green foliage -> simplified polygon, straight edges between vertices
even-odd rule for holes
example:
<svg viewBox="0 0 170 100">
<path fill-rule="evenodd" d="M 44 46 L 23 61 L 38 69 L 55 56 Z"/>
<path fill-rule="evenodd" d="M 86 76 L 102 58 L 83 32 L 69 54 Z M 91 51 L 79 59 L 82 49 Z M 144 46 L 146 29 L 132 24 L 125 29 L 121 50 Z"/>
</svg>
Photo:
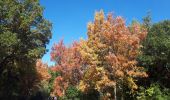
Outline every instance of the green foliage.
<svg viewBox="0 0 170 100">
<path fill-rule="evenodd" d="M 57 76 L 59 76 L 59 73 L 57 72 L 55 72 L 51 70 L 49 70 L 49 72 L 51 76 L 50 80 L 49 81 L 48 87 L 48 91 L 50 94 L 53 90 L 54 85 L 54 81 Z"/>
<path fill-rule="evenodd" d="M 152 21 L 151 16 L 151 12 L 147 12 L 147 17 L 146 15 L 143 19 L 143 26 L 147 29 L 149 30 L 151 28 L 152 24 L 151 19 Z"/>
<path fill-rule="evenodd" d="M 76 98 L 77 97 L 78 97 L 80 92 L 79 91 L 76 87 L 72 86 L 69 86 L 66 91 L 66 94 L 67 98 L 72 99 Z"/>
<path fill-rule="evenodd" d="M 88 35 L 89 39 L 85 42 L 80 43 L 82 49 L 80 58 L 77 54 L 77 47 L 73 45 L 74 49 L 70 48 L 65 52 L 63 61 L 64 63 L 66 58 L 73 57 L 72 63 L 66 63 L 69 68 L 74 65 L 79 68 L 81 66 L 96 66 L 93 72 L 92 68 L 88 71 L 82 70 L 87 73 L 84 78 L 87 76 L 88 81 L 84 80 L 86 84 L 81 87 L 89 87 L 89 83 L 92 83 L 92 87 L 96 86 L 98 90 L 91 88 L 87 89 L 87 92 L 80 92 L 76 86 L 80 80 L 76 79 L 75 86 L 68 84 L 64 85 L 69 85 L 64 92 L 64 96 L 58 98 L 61 100 L 98 100 L 106 95 L 104 91 L 109 91 L 112 99 L 114 95 L 118 95 L 117 99 L 124 99 L 153 100 L 168 100 L 170 97 L 170 30 L 170 20 L 166 20 L 152 25 L 151 20 L 150 13 L 145 17 L 143 19 L 143 27 L 148 30 L 148 37 L 144 40 L 141 54 L 138 58 L 139 65 L 144 66 L 149 77 L 138 81 L 139 88 L 137 94 L 133 93 L 129 88 L 120 82 L 126 78 L 129 81 L 124 81 L 132 88 L 137 89 L 137 85 L 131 84 L 140 78 L 127 78 L 127 68 L 132 69 L 136 64 L 136 55 L 133 57 L 134 51 L 129 54 L 127 59 L 121 57 L 127 55 L 126 49 L 129 50 L 129 46 L 127 46 L 131 37 L 127 38 L 129 36 L 129 32 L 133 32 L 133 25 L 140 23 L 133 21 L 129 27 L 125 27 L 124 20 L 118 17 L 116 22 L 121 22 L 124 24 L 113 24 L 109 16 L 106 22 L 104 22 L 104 15 L 102 11 L 100 15 L 96 15 L 95 22 L 88 25 Z M 49 70 L 51 77 L 49 81 L 42 81 L 37 79 L 37 71 L 35 68 L 35 62 L 45 54 L 46 50 L 46 45 L 51 37 L 51 23 L 43 17 L 43 7 L 40 6 L 39 0 L 0 0 L 0 100 L 20 100 L 30 99 L 34 100 L 41 99 L 41 100 L 46 99 L 55 88 L 54 83 L 57 76 L 62 76 L 66 75 L 66 84 L 69 80 L 73 80 L 76 78 L 71 76 L 72 74 L 67 73 L 64 68 L 61 73 Z M 135 62 L 129 62 L 133 65 L 127 66 L 128 59 L 133 58 Z M 119 34 L 118 38 L 113 36 L 116 34 L 123 31 L 128 33 L 126 34 Z M 119 68 L 115 69 L 118 64 L 114 63 L 114 61 L 122 64 Z M 109 24 L 115 30 L 110 32 Z M 80 63 L 80 59 L 82 55 L 84 57 L 81 65 Z M 114 93 L 113 87 L 116 83 L 116 92 Z M 95 83 L 97 79 L 103 80 L 101 82 Z M 118 42 L 113 40 L 121 38 L 123 36 Z M 77 70 L 72 70 L 73 74 L 75 74 Z M 140 42 L 132 38 L 133 41 Z M 116 54 L 116 50 L 121 53 Z M 140 45 L 137 45 L 137 51 Z M 62 63 L 61 67 L 66 65 Z M 122 47 L 118 51 L 118 47 Z M 104 85 L 108 83 L 108 87 Z M 63 47 L 60 51 L 63 52 Z M 123 64 L 126 67 L 122 68 Z M 137 74 L 135 70 L 132 74 L 136 73 Z M 74 56 L 71 55 L 73 51 Z M 61 81 L 62 86 L 64 82 Z M 138 27 L 134 28 L 138 30 Z M 106 30 L 108 27 L 108 33 Z M 139 67 L 135 67 L 136 70 Z M 63 81 L 63 78 L 59 79 Z M 109 85 L 112 88 L 108 88 Z"/>
<path fill-rule="evenodd" d="M 14 100 L 20 98 L 28 98 L 32 93 L 32 86 L 33 88 L 36 82 L 36 76 L 35 63 L 37 59 L 41 58 L 46 51 L 46 45 L 51 37 L 51 23 L 45 19 L 43 17 L 43 9 L 40 5 L 38 0 L 0 0 L 0 54 L 0 99 L 5 99 L 7 100 L 12 99 Z"/>
<path fill-rule="evenodd" d="M 31 95 L 30 99 L 33 100 L 47 100 L 49 97 L 50 96 L 49 85 L 47 84 L 50 84 L 46 82 L 42 82 L 40 85 L 38 90 L 34 91 L 33 95 Z"/>
<path fill-rule="evenodd" d="M 170 97 L 170 89 L 169 91 L 170 85 L 170 73 L 169 75 L 170 69 L 170 26 L 170 22 L 169 20 L 165 20 L 154 24 L 152 26 L 150 16 L 148 16 L 144 18 L 144 22 L 143 24 L 148 30 L 148 35 L 146 39 L 143 43 L 142 53 L 138 58 L 139 64 L 140 66 L 144 66 L 147 71 L 149 77 L 141 80 L 139 80 L 139 84 L 144 87 L 142 87 L 141 86 L 140 91 L 138 94 L 137 99 L 142 100 L 168 100 Z M 154 84 L 157 83 L 159 84 Z"/>
<path fill-rule="evenodd" d="M 69 86 L 66 91 L 65 95 L 61 97 L 59 97 L 59 100 L 80 100 L 80 97 L 81 93 L 77 88 L 73 86 Z"/>
<path fill-rule="evenodd" d="M 170 90 L 166 88 L 162 89 L 161 88 L 158 84 L 152 84 L 150 87 L 146 88 L 146 89 L 142 87 L 140 88 L 140 92 L 138 93 L 137 100 L 168 100 L 170 97 Z"/>
<path fill-rule="evenodd" d="M 81 100 L 80 96 L 81 98 L 81 93 L 75 86 L 71 86 L 71 84 L 66 90 L 66 91 L 65 95 L 64 95 L 60 97 L 59 98 L 58 96 L 59 100 Z"/>
<path fill-rule="evenodd" d="M 139 63 L 141 66 L 145 66 L 145 68 L 149 71 L 147 71 L 149 76 L 148 81 L 148 85 L 153 82 L 157 82 L 161 84 L 163 86 L 170 88 L 170 73 L 169 75 L 170 69 L 170 33 L 170 22 L 169 20 L 165 20 L 165 21 L 160 22 L 152 25 L 150 29 L 148 30 L 149 32 L 147 37 L 143 44 L 143 46 L 142 50 L 143 54 L 140 56 L 139 57 Z"/>
<path fill-rule="evenodd" d="M 82 92 L 77 89 L 77 87 L 73 86 L 69 86 L 66 91 L 66 94 L 64 96 L 60 97 L 59 96 L 59 100 L 100 100 L 100 95 L 98 91 L 94 90 L 89 90 L 89 92 L 87 93 Z"/>
<path fill-rule="evenodd" d="M 101 94 L 97 91 L 93 89 L 92 90 L 88 90 L 90 91 L 86 93 L 81 93 L 80 96 L 80 100 L 100 100 L 100 96 Z"/>
</svg>

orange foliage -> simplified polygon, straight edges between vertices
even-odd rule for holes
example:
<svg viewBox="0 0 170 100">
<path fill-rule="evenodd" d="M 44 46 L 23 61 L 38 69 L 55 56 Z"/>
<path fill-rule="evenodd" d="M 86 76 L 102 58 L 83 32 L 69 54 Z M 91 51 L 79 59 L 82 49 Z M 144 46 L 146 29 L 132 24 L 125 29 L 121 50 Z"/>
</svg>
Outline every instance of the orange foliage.
<svg viewBox="0 0 170 100">
<path fill-rule="evenodd" d="M 47 64 L 43 64 L 41 60 L 37 60 L 36 66 L 36 70 L 38 74 L 38 79 L 42 81 L 48 81 L 51 77 L 51 76 L 48 71 L 48 65 Z"/>
<path fill-rule="evenodd" d="M 73 44 L 71 47 L 65 47 L 62 40 L 58 44 L 53 46 L 51 54 L 51 60 L 55 62 L 57 64 L 51 69 L 54 71 L 56 71 L 60 73 L 60 77 L 59 75 L 55 80 L 54 85 L 54 94 L 58 95 L 59 96 L 63 96 L 61 95 L 65 94 L 65 90 L 67 89 L 68 85 L 72 85 L 74 86 L 78 84 L 80 79 L 81 79 L 81 75 L 82 73 L 80 69 L 81 63 L 81 59 L 80 54 L 78 50 L 78 48 L 79 44 L 75 42 Z"/>
<path fill-rule="evenodd" d="M 104 15 L 102 11 L 96 13 L 94 22 L 93 23 L 89 23 L 88 28 L 88 40 L 86 41 L 82 41 L 81 44 L 80 48 L 80 52 L 82 56 L 82 60 L 87 62 L 86 63 L 87 71 L 85 71 L 83 79 L 80 83 L 79 87 L 82 91 L 86 91 L 90 89 L 88 88 L 93 88 L 101 92 L 106 88 L 110 87 L 112 88 L 118 85 L 121 87 L 121 83 L 127 84 L 132 90 L 137 88 L 134 78 L 139 77 L 147 77 L 147 74 L 145 73 L 143 68 L 141 67 L 136 66 L 137 62 L 136 59 L 138 55 L 140 52 L 139 50 L 141 46 L 140 44 L 142 40 L 146 37 L 147 33 L 145 29 L 143 28 L 138 24 L 137 23 L 132 25 L 131 27 L 127 27 L 123 18 L 122 17 L 118 17 L 114 18 L 110 13 L 105 20 Z M 105 90 L 107 95 L 108 90 Z"/>
<path fill-rule="evenodd" d="M 61 41 L 56 45 L 53 46 L 51 54 L 51 60 L 57 64 L 51 69 L 60 73 L 60 75 L 55 79 L 54 92 L 56 95 L 61 96 L 65 94 L 65 91 L 69 85 L 74 85 L 74 86 L 78 85 L 78 88 L 86 93 L 89 90 L 94 89 L 107 95 L 104 97 L 106 98 L 113 95 L 109 88 L 116 88 L 117 85 L 120 89 L 125 84 L 133 91 L 139 87 L 135 84 L 135 78 L 140 77 L 147 77 L 147 75 L 144 71 L 143 67 L 136 66 L 137 64 L 136 59 L 140 52 L 139 50 L 141 46 L 140 44 L 142 40 L 146 37 L 147 33 L 145 29 L 136 23 L 129 27 L 127 27 L 123 18 L 119 17 L 113 18 L 112 14 L 108 14 L 106 19 L 102 11 L 96 13 L 94 22 L 88 23 L 88 33 L 87 31 L 88 39 L 86 40 L 81 40 L 79 44 L 75 42 L 71 47 L 66 47 L 63 43 L 63 41 Z M 83 73 L 83 78 L 82 76 Z"/>
</svg>

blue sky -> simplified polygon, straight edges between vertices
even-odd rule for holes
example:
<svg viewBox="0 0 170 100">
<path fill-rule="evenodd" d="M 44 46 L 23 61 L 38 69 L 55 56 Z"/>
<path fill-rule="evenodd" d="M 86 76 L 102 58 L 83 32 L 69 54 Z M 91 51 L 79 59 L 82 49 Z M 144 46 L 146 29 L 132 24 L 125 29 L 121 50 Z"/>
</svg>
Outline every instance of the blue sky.
<svg viewBox="0 0 170 100">
<path fill-rule="evenodd" d="M 52 38 L 47 46 L 47 49 L 49 49 L 49 53 L 48 51 L 43 57 L 42 60 L 50 65 L 54 64 L 50 61 L 50 54 L 51 48 L 53 44 L 58 42 L 59 40 L 64 39 L 64 43 L 69 46 L 73 41 L 77 40 L 78 41 L 81 37 L 85 39 L 87 38 L 86 34 L 86 30 L 87 24 L 89 21 L 93 21 L 95 11 L 99 11 L 99 10 L 103 9 L 104 13 L 107 15 L 108 12 L 112 12 L 115 16 L 121 16 L 125 19 L 127 24 L 128 24 L 134 19 L 141 21 L 148 11 L 151 11 L 152 16 L 152 20 L 153 22 L 157 22 L 166 19 L 170 19 L 170 0 L 40 0 L 41 5 L 45 8 L 44 13 L 44 17 L 52 22 L 53 26 L 52 33 L 53 33 Z"/>
</svg>

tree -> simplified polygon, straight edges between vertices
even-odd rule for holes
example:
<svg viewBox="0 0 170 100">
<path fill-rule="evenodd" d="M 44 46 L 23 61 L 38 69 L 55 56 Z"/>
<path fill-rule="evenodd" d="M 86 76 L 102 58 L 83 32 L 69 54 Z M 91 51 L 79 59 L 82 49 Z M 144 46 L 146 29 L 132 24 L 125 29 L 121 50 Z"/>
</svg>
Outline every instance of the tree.
<svg viewBox="0 0 170 100">
<path fill-rule="evenodd" d="M 80 70 L 82 59 L 81 61 L 81 56 L 78 50 L 79 44 L 76 42 L 75 41 L 71 47 L 66 47 L 63 43 L 63 41 L 60 41 L 58 44 L 53 46 L 51 54 L 51 60 L 55 62 L 55 66 L 52 68 L 50 68 L 54 71 L 59 73 L 59 76 L 57 76 L 54 82 L 54 89 L 53 94 L 61 97 L 61 96 L 65 95 L 66 89 L 67 91 L 68 86 L 76 86 L 81 78 L 81 73 L 82 75 L 81 68 Z"/>
<path fill-rule="evenodd" d="M 138 94 L 137 99 L 138 100 L 168 100 L 170 97 L 170 90 L 166 88 L 161 88 L 159 84 L 154 83 L 152 84 L 151 85 L 151 86 L 146 88 L 146 89 L 142 87 L 141 88 Z"/>
<path fill-rule="evenodd" d="M 149 32 L 150 27 L 151 29 L 152 24 L 151 20 L 152 22 L 151 13 L 152 12 L 147 12 L 147 17 L 146 15 L 143 19 L 143 25 Z"/>
<path fill-rule="evenodd" d="M 49 72 L 49 68 L 47 64 L 44 64 L 39 58 L 36 63 L 36 76 L 35 83 L 32 89 L 34 93 L 33 94 L 32 96 L 31 94 L 31 100 L 38 100 L 42 99 L 40 100 L 46 100 L 50 95 L 50 91 L 51 93 L 50 89 L 50 85 L 49 87 L 51 76 Z"/>
<path fill-rule="evenodd" d="M 145 38 L 147 33 L 145 28 L 136 23 L 134 23 L 131 27 L 127 27 L 123 18 L 119 17 L 113 18 L 111 14 L 108 15 L 106 19 L 105 20 L 104 13 L 101 11 L 96 13 L 94 20 L 94 22 L 89 23 L 88 26 L 88 31 L 87 33 L 88 37 L 87 41 L 83 41 L 81 42 L 80 51 L 82 58 L 83 61 L 86 62 L 84 65 L 86 69 L 82 80 L 80 83 L 79 87 L 82 91 L 87 92 L 92 89 L 99 91 L 101 94 L 103 99 L 114 98 L 115 100 L 117 99 L 117 95 L 119 95 L 119 97 L 123 97 L 123 86 L 126 85 L 130 88 L 132 92 L 136 89 L 138 88 L 138 87 L 135 82 L 136 78 L 139 77 L 147 77 L 147 75 L 144 71 L 143 67 L 141 67 L 137 66 L 137 62 L 136 59 L 137 57 L 140 53 L 139 49 L 140 51 L 141 44 L 140 46 L 141 41 Z"/>
<path fill-rule="evenodd" d="M 51 37 L 51 23 L 44 18 L 43 17 L 43 9 L 40 5 L 38 0 L 1 0 L 0 3 L 0 57 L 0 98 L 3 99 L 17 99 L 22 96 L 28 96 L 30 95 L 31 87 L 33 87 L 34 82 L 35 78 L 31 80 L 25 80 L 25 77 L 29 78 L 32 77 L 36 74 L 35 65 L 37 59 L 41 58 L 46 51 L 46 45 Z"/>
<path fill-rule="evenodd" d="M 145 86 L 150 86 L 151 84 L 156 82 L 159 83 L 162 88 L 164 87 L 169 88 L 170 88 L 170 73 L 169 75 L 170 69 L 170 33 L 170 21 L 168 20 L 164 20 L 166 21 L 163 21 L 153 24 L 150 29 L 148 33 L 148 35 L 146 39 L 143 44 L 142 52 L 143 52 L 139 57 L 138 62 L 139 60 L 139 65 L 144 66 L 147 70 L 147 74 L 148 72 L 149 77 L 145 80 L 146 82 Z"/>
</svg>

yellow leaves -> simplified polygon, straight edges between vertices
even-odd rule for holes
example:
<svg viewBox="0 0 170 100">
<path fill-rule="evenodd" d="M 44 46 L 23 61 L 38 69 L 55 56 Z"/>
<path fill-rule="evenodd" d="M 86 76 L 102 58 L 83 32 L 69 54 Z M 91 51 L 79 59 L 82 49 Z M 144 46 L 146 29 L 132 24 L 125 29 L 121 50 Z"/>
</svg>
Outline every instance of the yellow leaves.
<svg viewBox="0 0 170 100">
<path fill-rule="evenodd" d="M 86 62 L 91 65 L 91 64 L 94 65 L 92 64 L 97 64 L 98 63 L 97 56 L 94 51 L 93 49 L 88 46 L 87 41 L 81 41 L 80 45 L 81 44 L 80 48 L 79 46 L 79 51 L 84 62 Z"/>
<path fill-rule="evenodd" d="M 97 72 L 103 72 L 104 70 L 104 68 L 102 67 L 98 67 L 96 68 Z"/>
<path fill-rule="evenodd" d="M 116 83 L 115 82 L 110 80 L 107 75 L 103 74 L 101 78 L 101 80 L 96 82 L 96 88 L 98 91 L 102 91 L 103 88 L 108 87 L 114 87 Z"/>
<path fill-rule="evenodd" d="M 89 22 L 87 28 L 88 30 L 88 34 L 87 32 L 88 37 L 91 37 L 93 35 L 94 25 L 90 22 L 90 24 Z"/>
<path fill-rule="evenodd" d="M 80 81 L 79 85 L 79 89 L 84 92 L 87 91 L 95 85 L 97 80 L 99 80 L 97 79 L 101 77 L 98 77 L 99 73 L 97 71 L 94 67 L 89 67 L 91 68 L 88 68 L 84 75 L 83 79 Z"/>
<path fill-rule="evenodd" d="M 146 37 L 146 32 L 139 24 L 135 24 L 130 27 L 130 28 L 126 26 L 125 21 L 122 17 L 119 16 L 115 18 L 114 19 L 110 13 L 105 21 L 104 14 L 101 10 L 100 12 L 97 12 L 95 16 L 94 23 L 89 23 L 88 26 L 88 40 L 83 42 L 80 51 L 84 60 L 86 60 L 89 67 L 86 72 L 85 75 L 84 80 L 81 81 L 85 84 L 84 88 L 88 87 L 93 86 L 99 91 L 104 88 L 108 86 L 113 86 L 117 83 L 116 82 L 120 81 L 129 80 L 124 83 L 130 86 L 130 88 L 134 89 L 138 88 L 134 81 L 132 77 L 141 77 L 146 76 L 146 72 L 145 74 L 142 69 L 136 66 L 137 63 L 136 58 L 140 52 L 139 49 L 141 47 L 140 43 L 142 39 Z M 128 75 L 131 78 L 126 79 Z"/>
<path fill-rule="evenodd" d="M 78 87 L 82 92 L 87 91 L 91 89 L 95 89 L 101 93 L 105 88 L 105 92 L 111 95 L 109 88 L 113 89 L 115 86 L 121 87 L 123 83 L 133 90 L 137 89 L 139 87 L 135 83 L 134 78 L 139 77 L 147 76 L 143 69 L 140 67 L 136 67 L 137 63 L 136 58 L 140 52 L 139 49 L 141 47 L 140 43 L 145 36 L 146 36 L 146 32 L 142 29 L 140 25 L 134 25 L 130 28 L 126 26 L 125 21 L 122 17 L 113 18 L 111 14 L 109 14 L 106 20 L 103 11 L 101 11 L 96 13 L 94 21 L 88 24 L 88 40 L 82 40 L 78 43 L 69 48 L 66 47 L 61 43 L 57 45 L 52 56 L 54 59 L 58 55 L 60 58 L 58 62 L 58 68 L 52 68 L 55 70 L 61 72 L 61 77 L 58 77 L 56 82 L 55 91 L 59 96 L 62 95 L 65 90 L 68 86 L 68 84 L 72 84 L 75 78 L 73 77 L 76 73 L 73 69 L 78 68 L 83 74 L 83 78 L 76 77 L 79 83 Z M 59 54 L 55 54 L 58 51 Z"/>
<path fill-rule="evenodd" d="M 96 66 L 89 66 L 89 67 L 84 74 L 84 78 L 82 78 L 86 81 L 90 81 L 94 82 L 94 83 L 100 79 L 102 75 L 101 74 L 101 73 L 100 69 L 96 68 Z"/>
<path fill-rule="evenodd" d="M 127 80 L 129 88 L 133 89 L 132 90 L 132 91 L 138 88 L 138 87 L 135 83 L 133 78 L 131 77 L 127 77 Z"/>
<path fill-rule="evenodd" d="M 83 83 L 85 82 L 81 80 L 79 84 L 78 89 L 84 92 L 85 92 L 86 87 L 87 88 L 86 84 Z"/>
<path fill-rule="evenodd" d="M 111 87 L 115 86 L 116 83 L 108 78 L 108 76 L 107 76 L 105 71 L 103 67 L 90 67 L 85 74 L 85 75 L 82 81 L 80 81 L 79 88 L 81 91 L 86 91 L 90 89 L 91 88 L 93 88 L 99 91 L 103 91 L 101 90 L 104 89 L 106 87 Z"/>
<path fill-rule="evenodd" d="M 95 15 L 95 22 L 100 22 L 101 24 L 104 20 L 104 12 L 101 10 L 100 12 L 96 12 Z"/>
</svg>

